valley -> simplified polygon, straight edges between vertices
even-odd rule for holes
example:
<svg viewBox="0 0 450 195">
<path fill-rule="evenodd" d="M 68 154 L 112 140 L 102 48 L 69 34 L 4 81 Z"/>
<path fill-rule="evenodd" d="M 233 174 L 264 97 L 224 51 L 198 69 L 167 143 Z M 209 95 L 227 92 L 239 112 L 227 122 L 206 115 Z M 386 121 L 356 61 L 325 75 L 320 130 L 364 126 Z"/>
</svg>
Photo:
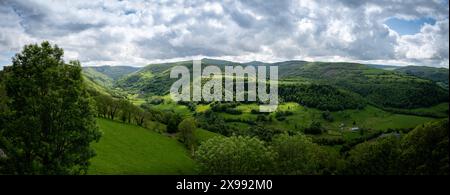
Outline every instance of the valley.
<svg viewBox="0 0 450 195">
<path fill-rule="evenodd" d="M 386 70 L 379 67 L 372 67 L 360 64 L 340 63 L 324 63 L 297 61 L 290 61 L 271 64 L 253 61 L 251 65 L 278 65 L 280 72 L 280 92 L 281 102 L 276 112 L 270 113 L 259 113 L 258 104 L 249 102 L 232 103 L 222 102 L 174 102 L 168 93 L 170 86 L 176 79 L 169 79 L 170 68 L 179 65 L 185 65 L 192 71 L 192 63 L 186 62 L 159 64 L 152 64 L 142 68 L 122 68 L 116 71 L 108 71 L 109 67 L 87 67 L 82 69 L 89 88 L 96 94 L 102 94 L 111 98 L 112 102 L 127 101 L 146 114 L 142 127 L 150 132 L 154 132 L 164 140 L 168 139 L 184 148 L 179 132 L 171 121 L 181 121 L 186 118 L 196 118 L 198 128 L 194 133 L 197 140 L 195 146 L 182 149 L 163 147 L 170 150 L 194 150 L 209 138 L 219 136 L 254 136 L 269 142 L 273 136 L 281 133 L 304 134 L 313 142 L 336 154 L 345 154 L 356 145 L 387 135 L 405 135 L 418 126 L 426 123 L 440 121 L 448 117 L 448 89 L 441 84 L 449 81 L 432 81 L 422 76 L 418 77 L 392 69 Z M 162 166 L 160 171 L 157 167 L 153 170 L 137 165 L 131 167 L 143 167 L 131 172 L 117 168 L 101 170 L 102 158 L 107 159 L 108 152 L 102 152 L 101 147 L 108 141 L 101 141 L 98 145 L 100 154 L 93 161 L 91 174 L 127 174 L 131 173 L 154 174 L 189 174 L 196 173 L 192 154 L 188 155 L 173 151 L 174 157 L 190 159 L 185 170 L 173 169 Z M 202 65 L 215 65 L 222 68 L 226 65 L 246 65 L 222 60 L 202 59 Z M 107 132 L 117 128 L 104 119 L 98 119 L 101 128 Z M 158 151 L 143 151 L 142 155 L 156 157 Z M 143 159 L 142 163 L 154 164 L 155 159 Z M 176 158 L 164 162 L 177 165 Z M 120 107 L 115 121 L 120 122 Z M 136 147 L 140 148 L 153 147 L 142 145 Z M 140 137 L 152 142 L 150 138 Z M 137 125 L 132 119 L 131 124 Z M 107 162 L 116 162 L 111 159 Z M 111 142 L 111 147 L 116 143 Z"/>
</svg>

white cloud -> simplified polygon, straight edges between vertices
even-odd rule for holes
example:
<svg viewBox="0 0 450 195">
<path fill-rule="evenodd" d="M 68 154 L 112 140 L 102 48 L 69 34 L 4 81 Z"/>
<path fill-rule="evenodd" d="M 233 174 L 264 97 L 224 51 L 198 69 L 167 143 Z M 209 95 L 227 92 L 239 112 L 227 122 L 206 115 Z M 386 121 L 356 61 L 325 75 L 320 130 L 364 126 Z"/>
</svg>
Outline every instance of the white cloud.
<svg viewBox="0 0 450 195">
<path fill-rule="evenodd" d="M 31 0 L 15 1 L 5 0 L 0 3 L 0 55 L 10 51 L 18 52 L 24 44 L 47 40 L 57 44 L 64 48 L 67 59 L 78 59 L 85 65 L 109 64 L 144 65 L 151 62 L 172 61 L 176 59 L 188 59 L 199 56 L 220 58 L 239 61 L 274 61 L 294 59 L 332 61 L 336 60 L 375 63 L 411 64 L 448 67 L 448 6 L 439 1 L 415 0 L 339 1 L 328 0 L 310 1 L 297 1 L 293 0 L 269 1 L 248 0 L 244 1 L 226 0 L 221 2 L 205 0 L 199 1 L 172 0 L 159 2 L 135 1 L 93 1 L 89 0 L 75 1 L 43 1 Z M 437 24 L 423 26 L 418 34 L 401 36 L 382 23 L 392 17 L 407 19 L 415 19 L 427 17 L 435 19 Z"/>
<path fill-rule="evenodd" d="M 449 53 L 449 20 L 437 21 L 434 25 L 426 24 L 421 28 L 420 32 L 414 35 L 404 35 L 399 38 L 399 44 L 397 47 L 397 51 L 400 56 L 408 59 L 417 60 L 430 60 L 440 62 L 447 66 L 448 66 Z"/>
</svg>

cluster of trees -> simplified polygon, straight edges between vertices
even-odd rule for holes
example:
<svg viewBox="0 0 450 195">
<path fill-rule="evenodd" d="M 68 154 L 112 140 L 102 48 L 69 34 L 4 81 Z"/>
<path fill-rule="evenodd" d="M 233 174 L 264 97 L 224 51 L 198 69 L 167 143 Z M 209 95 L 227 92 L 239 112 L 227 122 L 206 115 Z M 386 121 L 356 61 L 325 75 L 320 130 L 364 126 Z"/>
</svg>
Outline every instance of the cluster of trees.
<svg viewBox="0 0 450 195">
<path fill-rule="evenodd" d="M 164 118 L 160 121 L 163 123 L 167 125 L 167 133 L 174 133 L 178 132 L 178 126 L 182 120 L 182 118 L 179 114 L 172 112 L 168 111 L 170 112 L 167 112 L 163 113 Z"/>
<path fill-rule="evenodd" d="M 196 109 L 197 104 L 195 102 L 187 101 L 179 101 L 178 103 L 179 105 L 183 105 L 187 106 L 187 108 L 191 111 L 195 111 Z"/>
<path fill-rule="evenodd" d="M 318 144 L 321 145 L 332 145 L 330 146 L 337 145 L 342 145 L 346 143 L 345 139 L 344 139 L 341 137 L 333 137 L 335 136 L 325 137 L 322 136 L 318 137 L 313 137 L 313 142 Z"/>
<path fill-rule="evenodd" d="M 271 139 L 262 140 L 257 136 L 237 136 L 212 138 L 202 143 L 194 155 L 199 164 L 203 174 L 235 174 L 239 175 L 246 174 L 293 174 L 322 175 L 326 174 L 389 175 L 432 175 L 449 174 L 448 135 L 448 119 L 442 121 L 425 124 L 416 128 L 402 137 L 394 134 L 380 137 L 370 141 L 359 144 L 343 155 L 316 144 L 311 139 L 302 134 L 295 134 L 291 135 L 284 133 L 274 134 Z"/>
<path fill-rule="evenodd" d="M 313 121 L 308 127 L 303 130 L 304 133 L 307 134 L 312 134 L 316 135 L 321 134 L 324 130 L 324 129 L 321 124 L 321 123 L 317 121 Z"/>
<path fill-rule="evenodd" d="M 267 141 L 272 141 L 272 138 L 276 135 L 280 134 L 284 131 L 283 130 L 272 127 L 259 124 L 251 128 L 244 134 L 241 133 L 240 135 L 247 136 L 256 137 L 261 140 L 264 141 L 269 142 Z"/>
<path fill-rule="evenodd" d="M 349 109 L 360 109 L 364 108 L 365 104 L 364 99 L 357 95 L 353 93 L 341 90 L 338 89 L 329 85 L 309 84 L 311 85 L 281 85 L 279 89 L 279 94 L 283 101 L 288 102 L 295 102 L 305 106 L 312 107 L 322 110 L 336 111 L 340 110 Z"/>
<path fill-rule="evenodd" d="M 449 111 L 448 109 L 444 111 L 440 112 L 436 112 L 420 111 L 408 109 L 390 108 L 383 107 L 380 109 L 382 109 L 389 112 L 400 114 L 413 115 L 426 117 L 439 118 L 443 118 L 448 117 L 449 113 Z"/>
<path fill-rule="evenodd" d="M 108 118 L 112 120 L 116 120 L 118 119 L 125 123 L 136 124 L 140 126 L 146 126 L 145 122 L 153 119 L 153 114 L 141 108 L 134 105 L 126 99 L 120 98 L 115 98 L 111 96 L 102 94 L 99 94 L 94 97 L 98 117 Z"/>
<path fill-rule="evenodd" d="M 226 124 L 225 120 L 216 113 L 211 110 L 208 110 L 203 113 L 200 114 L 196 116 L 199 127 L 200 127 L 209 131 L 221 134 L 226 136 L 230 136 L 234 132 L 235 132 L 233 128 L 229 126 L 231 125 Z"/>
<path fill-rule="evenodd" d="M 289 116 L 293 115 L 293 112 L 289 111 L 278 111 L 276 112 L 275 113 L 275 118 L 279 121 L 283 121 L 285 120 L 287 116 Z"/>
<path fill-rule="evenodd" d="M 153 97 L 152 97 L 146 100 L 147 103 L 154 105 L 158 105 L 164 103 L 164 99 L 161 97 L 155 96 Z"/>
<path fill-rule="evenodd" d="M 329 122 L 333 122 L 334 121 L 334 117 L 332 116 L 331 112 L 327 111 L 323 111 L 325 112 L 322 112 L 322 118 L 327 121 Z"/>
<path fill-rule="evenodd" d="M 241 113 L 243 112 L 235 108 L 241 104 L 237 102 L 227 103 L 215 102 L 211 104 L 211 110 L 215 112 L 223 112 L 235 115 L 243 114 Z"/>
<path fill-rule="evenodd" d="M 267 115 L 259 114 L 261 115 L 257 115 L 256 122 L 271 122 L 273 120 L 271 116 Z"/>
<path fill-rule="evenodd" d="M 56 45 L 52 46 L 47 41 L 40 44 L 25 45 L 21 53 L 15 55 L 12 66 L 5 67 L 1 74 L 0 109 L 7 109 L 0 112 L 0 149 L 3 154 L 0 158 L 0 174 L 86 174 L 89 164 L 89 160 L 96 154 L 90 146 L 92 142 L 98 141 L 101 135 L 96 125 L 91 100 L 84 84 L 81 72 L 81 67 L 78 61 L 72 61 L 67 64 L 63 60 L 63 50 Z"/>
</svg>

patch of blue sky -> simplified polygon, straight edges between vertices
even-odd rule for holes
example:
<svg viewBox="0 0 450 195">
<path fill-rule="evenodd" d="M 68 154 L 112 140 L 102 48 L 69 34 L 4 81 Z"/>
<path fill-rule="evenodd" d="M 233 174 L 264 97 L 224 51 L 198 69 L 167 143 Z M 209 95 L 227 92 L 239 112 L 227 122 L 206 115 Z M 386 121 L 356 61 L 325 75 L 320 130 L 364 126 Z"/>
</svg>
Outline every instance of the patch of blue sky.
<svg viewBox="0 0 450 195">
<path fill-rule="evenodd" d="M 431 18 L 423 18 L 412 20 L 408 20 L 396 18 L 391 18 L 384 22 L 387 26 L 401 35 L 412 35 L 417 33 L 420 32 L 421 27 L 426 24 L 434 25 L 436 21 L 437 20 L 435 20 Z"/>
<path fill-rule="evenodd" d="M 11 65 L 12 64 L 12 60 L 11 59 L 15 54 L 15 52 L 0 52 L 0 70 L 4 69 L 3 68 L 3 66 Z"/>
</svg>

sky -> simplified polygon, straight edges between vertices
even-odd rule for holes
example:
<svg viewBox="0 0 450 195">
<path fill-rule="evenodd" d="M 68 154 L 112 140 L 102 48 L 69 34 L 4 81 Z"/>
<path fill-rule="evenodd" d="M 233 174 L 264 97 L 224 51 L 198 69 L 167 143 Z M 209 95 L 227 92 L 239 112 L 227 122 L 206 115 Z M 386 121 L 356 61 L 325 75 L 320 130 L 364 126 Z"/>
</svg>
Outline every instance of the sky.
<svg viewBox="0 0 450 195">
<path fill-rule="evenodd" d="M 197 59 L 206 57 L 241 62 L 256 61 L 274 62 L 288 60 L 326 61 L 341 61 L 393 65 L 422 65 L 438 67 L 449 67 L 449 11 L 448 0 L 344 0 L 340 1 L 328 0 L 247 0 L 243 1 L 231 0 L 216 1 L 208 0 L 189 1 L 181 0 L 148 1 L 78 0 L 0 0 L 0 66 L 11 64 L 11 57 L 26 44 L 37 43 L 46 40 L 63 48 L 65 52 L 65 60 L 79 60 L 84 66 L 107 65 L 124 65 L 143 66 L 150 63 L 155 63 Z"/>
</svg>

